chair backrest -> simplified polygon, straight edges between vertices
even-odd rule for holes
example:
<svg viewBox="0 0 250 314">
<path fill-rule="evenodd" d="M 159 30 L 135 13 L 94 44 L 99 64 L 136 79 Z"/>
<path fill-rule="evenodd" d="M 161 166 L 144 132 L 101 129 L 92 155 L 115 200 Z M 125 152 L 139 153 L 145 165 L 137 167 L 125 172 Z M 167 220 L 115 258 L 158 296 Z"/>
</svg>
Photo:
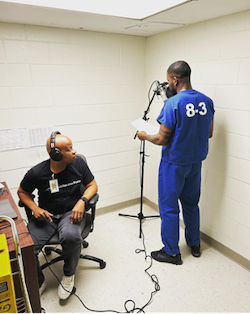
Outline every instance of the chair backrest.
<svg viewBox="0 0 250 314">
<path fill-rule="evenodd" d="M 81 157 L 85 162 L 87 165 L 87 161 L 85 156 L 81 154 L 77 154 L 77 156 Z"/>
</svg>

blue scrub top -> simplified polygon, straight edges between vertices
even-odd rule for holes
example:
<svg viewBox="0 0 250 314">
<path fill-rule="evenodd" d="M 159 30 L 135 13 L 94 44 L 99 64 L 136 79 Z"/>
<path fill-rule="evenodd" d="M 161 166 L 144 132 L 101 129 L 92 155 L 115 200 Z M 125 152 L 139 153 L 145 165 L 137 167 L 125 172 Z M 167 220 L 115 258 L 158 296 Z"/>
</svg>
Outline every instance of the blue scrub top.
<svg viewBox="0 0 250 314">
<path fill-rule="evenodd" d="M 166 100 L 157 121 L 173 131 L 172 135 L 167 145 L 163 146 L 162 151 L 162 159 L 174 164 L 181 165 L 193 164 L 201 161 L 206 158 L 208 151 L 208 144 L 209 134 L 215 110 L 214 111 L 213 101 L 205 95 L 195 90 L 183 90 L 176 95 Z"/>
</svg>

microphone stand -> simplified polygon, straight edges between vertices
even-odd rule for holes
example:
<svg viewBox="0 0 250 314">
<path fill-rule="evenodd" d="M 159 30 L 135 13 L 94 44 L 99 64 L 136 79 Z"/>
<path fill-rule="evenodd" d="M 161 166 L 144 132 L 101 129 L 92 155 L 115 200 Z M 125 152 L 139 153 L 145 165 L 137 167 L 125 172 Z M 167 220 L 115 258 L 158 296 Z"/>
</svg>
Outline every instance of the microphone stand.
<svg viewBox="0 0 250 314">
<path fill-rule="evenodd" d="M 143 192 L 144 178 L 144 174 L 145 154 L 145 141 L 144 139 L 142 145 L 143 147 L 142 152 L 140 148 L 140 154 L 142 155 L 141 176 L 141 190 L 140 207 L 140 211 L 137 216 L 133 215 L 121 214 L 119 212 L 119 216 L 130 217 L 134 218 L 138 218 L 140 222 L 139 237 L 140 239 L 142 235 L 142 221 L 146 219 L 147 218 L 159 218 L 160 216 L 161 215 L 149 216 L 144 216 L 142 211 L 143 209 Z M 157 93 L 157 90 L 155 90 L 153 95 L 149 103 L 148 107 L 144 113 L 143 119 L 146 121 L 148 121 L 147 115 L 149 111 L 151 103 L 152 103 L 154 98 Z M 137 132 L 134 137 L 135 140 L 137 134 Z"/>
</svg>

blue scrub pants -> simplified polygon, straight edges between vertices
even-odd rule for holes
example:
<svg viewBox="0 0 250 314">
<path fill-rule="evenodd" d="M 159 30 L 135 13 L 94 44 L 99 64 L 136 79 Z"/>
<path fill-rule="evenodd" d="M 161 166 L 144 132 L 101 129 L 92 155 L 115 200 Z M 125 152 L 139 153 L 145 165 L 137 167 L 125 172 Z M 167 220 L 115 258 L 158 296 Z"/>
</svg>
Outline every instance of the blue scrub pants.
<svg viewBox="0 0 250 314">
<path fill-rule="evenodd" d="M 179 212 L 180 212 L 178 200 L 181 202 L 185 227 L 185 236 L 188 246 L 195 246 L 200 244 L 200 221 L 198 204 L 200 195 L 201 175 L 201 168 L 202 162 L 186 165 L 177 165 L 169 163 L 162 158 L 159 169 L 158 194 L 158 200 L 161 219 L 161 232 L 162 240 L 166 253 L 170 255 L 180 254 L 179 245 Z"/>
</svg>

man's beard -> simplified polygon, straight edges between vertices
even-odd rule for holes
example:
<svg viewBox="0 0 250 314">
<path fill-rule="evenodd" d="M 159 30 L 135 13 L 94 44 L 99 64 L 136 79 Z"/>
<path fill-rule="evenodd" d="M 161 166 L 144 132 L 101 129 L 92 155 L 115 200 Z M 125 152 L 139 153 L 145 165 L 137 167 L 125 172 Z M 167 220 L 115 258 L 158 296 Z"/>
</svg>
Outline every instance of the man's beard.
<svg viewBox="0 0 250 314">
<path fill-rule="evenodd" d="M 168 85 L 166 92 L 167 98 L 169 98 L 177 94 L 177 92 L 174 88 L 170 89 L 170 88 Z"/>
</svg>

